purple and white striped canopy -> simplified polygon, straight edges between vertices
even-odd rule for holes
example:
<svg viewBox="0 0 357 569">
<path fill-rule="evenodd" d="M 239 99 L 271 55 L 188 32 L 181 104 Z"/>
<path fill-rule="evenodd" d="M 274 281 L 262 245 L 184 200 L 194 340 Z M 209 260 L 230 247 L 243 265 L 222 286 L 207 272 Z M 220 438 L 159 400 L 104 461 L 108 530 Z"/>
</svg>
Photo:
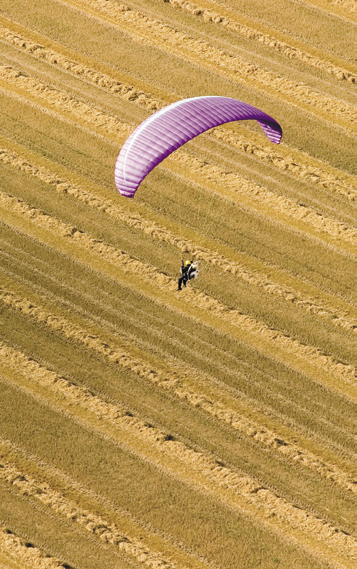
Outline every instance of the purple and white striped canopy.
<svg viewBox="0 0 357 569">
<path fill-rule="evenodd" d="M 256 120 L 273 143 L 279 144 L 282 134 L 282 130 L 279 124 L 271 117 L 260 110 L 246 103 L 231 98 L 216 96 L 206 96 L 182 100 L 174 103 L 162 109 L 144 121 L 128 138 L 122 148 L 116 162 L 115 171 L 115 179 L 116 187 L 123 196 L 133 197 L 139 185 L 152 169 L 171 153 L 196 136 L 212 128 L 225 123 L 238 120 Z"/>
</svg>

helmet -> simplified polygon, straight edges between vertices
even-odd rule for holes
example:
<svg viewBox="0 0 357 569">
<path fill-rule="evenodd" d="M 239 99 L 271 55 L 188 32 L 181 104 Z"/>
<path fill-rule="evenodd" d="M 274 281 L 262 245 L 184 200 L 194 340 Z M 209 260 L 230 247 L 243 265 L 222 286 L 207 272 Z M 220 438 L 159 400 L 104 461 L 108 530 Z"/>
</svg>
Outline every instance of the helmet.
<svg viewBox="0 0 357 569">
<path fill-rule="evenodd" d="M 191 264 L 191 260 L 190 262 L 189 260 L 185 262 L 186 267 L 187 266 Z"/>
</svg>

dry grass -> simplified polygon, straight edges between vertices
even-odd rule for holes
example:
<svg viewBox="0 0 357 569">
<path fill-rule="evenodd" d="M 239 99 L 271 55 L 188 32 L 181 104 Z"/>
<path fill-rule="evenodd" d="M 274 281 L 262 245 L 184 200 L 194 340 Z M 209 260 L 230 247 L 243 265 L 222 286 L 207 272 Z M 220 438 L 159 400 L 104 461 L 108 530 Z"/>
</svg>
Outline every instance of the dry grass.
<svg viewBox="0 0 357 569">
<path fill-rule="evenodd" d="M 157 0 L 160 2 L 169 2 L 172 6 L 186 11 L 193 15 L 201 18 L 206 22 L 213 23 L 243 37 L 260 42 L 263 45 L 282 54 L 290 59 L 297 59 L 311 66 L 325 71 L 334 75 L 340 79 L 349 81 L 355 84 L 356 78 L 352 71 L 343 68 L 343 63 L 340 67 L 332 63 L 330 57 L 322 50 L 318 56 L 316 50 L 310 46 L 304 45 L 295 38 L 289 38 L 290 44 L 283 40 L 283 34 L 277 32 L 277 30 L 271 31 L 262 22 L 250 21 L 245 14 L 240 13 L 238 14 L 222 5 L 212 2 L 202 1 L 193 3 L 182 0 Z"/>
<path fill-rule="evenodd" d="M 159 47 L 170 55 L 175 55 L 222 75 L 234 81 L 249 85 L 252 89 L 273 92 L 275 97 L 279 97 L 294 106 L 299 103 L 300 108 L 307 109 L 312 113 L 317 112 L 319 117 L 325 117 L 327 121 L 336 119 L 336 123 L 347 127 L 354 122 L 355 112 L 353 106 L 338 100 L 330 98 L 311 89 L 306 84 L 293 82 L 275 73 L 269 72 L 239 57 L 234 57 L 223 50 L 219 50 L 203 40 L 197 40 L 183 33 L 156 20 L 151 19 L 139 12 L 106 0 L 97 0 L 93 3 L 86 0 L 81 0 L 77 2 L 63 2 L 67 5 L 73 5 L 90 13 L 92 17 L 102 18 L 107 21 L 108 16 L 118 27 L 134 39 Z"/>
<path fill-rule="evenodd" d="M 111 0 L 48 0 L 38 3 L 3 1 L 0 17 L 0 93 L 2 109 L 0 116 L 0 245 L 1 265 L 0 318 L 0 567 L 34 567 L 191 569 L 353 567 L 355 563 L 354 519 L 355 473 L 354 245 L 355 241 L 354 81 L 357 74 L 350 57 L 353 14 L 349 0 L 272 1 L 166 0 L 139 0 L 127 6 Z M 214 129 L 172 155 L 145 180 L 133 201 L 122 200 L 113 189 L 113 167 L 120 146 L 136 125 L 156 110 L 180 98 L 205 94 L 220 94 L 246 100 L 273 115 L 284 126 L 283 144 L 273 148 L 254 124 L 233 124 Z M 179 294 L 175 290 L 180 257 L 194 256 L 200 264 L 200 278 Z"/>
</svg>

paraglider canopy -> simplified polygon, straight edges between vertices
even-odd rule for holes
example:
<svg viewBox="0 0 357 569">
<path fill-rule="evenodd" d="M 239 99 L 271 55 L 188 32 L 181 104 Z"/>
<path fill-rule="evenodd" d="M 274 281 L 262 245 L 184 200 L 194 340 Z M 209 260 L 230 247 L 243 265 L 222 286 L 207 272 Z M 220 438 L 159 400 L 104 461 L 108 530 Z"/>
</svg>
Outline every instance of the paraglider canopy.
<svg viewBox="0 0 357 569">
<path fill-rule="evenodd" d="M 256 120 L 273 143 L 279 144 L 282 134 L 282 130 L 279 124 L 271 117 L 260 110 L 246 103 L 231 98 L 216 96 L 206 96 L 187 99 L 176 102 L 156 112 L 135 129 L 123 146 L 117 159 L 115 170 L 115 182 L 118 190 L 124 197 L 133 197 L 139 185 L 152 169 L 173 152 L 184 144 L 198 135 L 212 128 L 225 123 L 240 120 Z"/>
</svg>

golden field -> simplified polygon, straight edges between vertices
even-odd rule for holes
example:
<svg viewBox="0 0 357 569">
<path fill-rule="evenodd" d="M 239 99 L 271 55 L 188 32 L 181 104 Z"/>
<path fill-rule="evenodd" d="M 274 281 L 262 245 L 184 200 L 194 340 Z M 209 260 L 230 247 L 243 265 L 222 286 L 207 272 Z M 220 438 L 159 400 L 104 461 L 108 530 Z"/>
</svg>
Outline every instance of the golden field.
<svg viewBox="0 0 357 569">
<path fill-rule="evenodd" d="M 355 385 L 355 128 L 354 3 L 350 0 L 140 0 L 122 4 L 113 0 L 1 0 L 0 15 L 0 569 L 319 569 L 356 567 Z M 275 118 L 283 128 L 282 144 L 272 145 L 255 122 L 236 122 L 215 128 L 180 148 L 147 176 L 132 201 L 120 196 L 114 186 L 114 165 L 121 146 L 136 126 L 157 110 L 177 100 L 204 95 L 230 96 L 254 105 Z M 180 292 L 176 291 L 181 259 L 195 258 L 199 265 L 199 278 Z"/>
</svg>

